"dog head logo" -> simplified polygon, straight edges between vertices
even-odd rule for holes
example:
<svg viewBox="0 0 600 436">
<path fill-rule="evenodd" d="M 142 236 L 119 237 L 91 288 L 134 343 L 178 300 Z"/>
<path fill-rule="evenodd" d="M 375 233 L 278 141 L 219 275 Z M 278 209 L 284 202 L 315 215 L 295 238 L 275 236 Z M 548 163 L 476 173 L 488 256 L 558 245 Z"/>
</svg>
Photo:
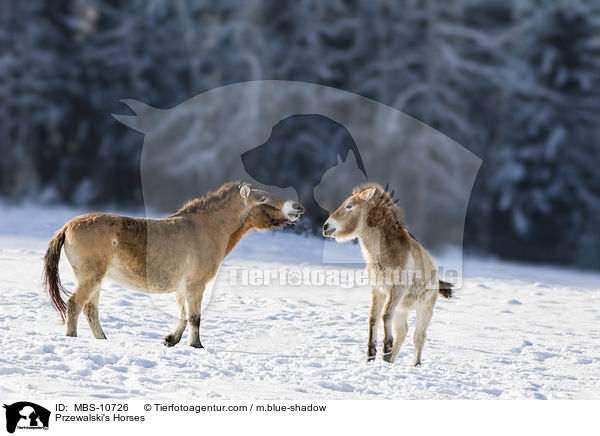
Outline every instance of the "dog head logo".
<svg viewBox="0 0 600 436">
<path fill-rule="evenodd" d="M 322 209 L 314 195 L 314 189 L 321 181 L 325 173 L 339 163 L 340 155 L 344 160 L 352 154 L 355 167 L 362 175 L 362 181 L 367 179 L 360 153 L 351 135 L 345 127 L 329 118 L 315 114 L 289 116 L 273 126 L 271 134 L 265 143 L 242 154 L 241 159 L 245 169 L 250 176 L 264 184 L 281 188 L 291 187 L 298 193 L 299 201 L 306 210 L 304 221 L 311 221 L 314 228 L 319 230 L 330 211 Z"/>
<path fill-rule="evenodd" d="M 17 428 L 22 429 L 48 429 L 49 425 L 50 414 L 51 412 L 43 407 L 31 402 L 19 402 L 9 405 L 4 405 L 6 417 L 6 428 L 9 433 L 14 433 Z"/>
</svg>

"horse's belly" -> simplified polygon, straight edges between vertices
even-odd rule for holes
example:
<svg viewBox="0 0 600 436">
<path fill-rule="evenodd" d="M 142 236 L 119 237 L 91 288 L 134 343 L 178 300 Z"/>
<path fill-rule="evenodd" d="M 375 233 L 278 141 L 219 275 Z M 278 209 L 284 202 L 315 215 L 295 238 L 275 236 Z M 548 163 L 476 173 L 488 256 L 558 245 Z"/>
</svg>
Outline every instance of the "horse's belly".
<svg viewBox="0 0 600 436">
<path fill-rule="evenodd" d="M 167 293 L 176 291 L 179 287 L 181 280 L 176 280 L 163 273 L 158 272 L 145 268 L 136 268 L 129 264 L 122 262 L 119 258 L 115 258 L 107 270 L 107 277 L 125 287 L 136 291 L 148 293 Z"/>
<path fill-rule="evenodd" d="M 126 288 L 141 292 L 148 292 L 147 282 L 146 278 L 132 273 L 120 265 L 116 264 L 118 262 L 113 262 L 107 270 L 106 276 L 120 285 Z"/>
</svg>

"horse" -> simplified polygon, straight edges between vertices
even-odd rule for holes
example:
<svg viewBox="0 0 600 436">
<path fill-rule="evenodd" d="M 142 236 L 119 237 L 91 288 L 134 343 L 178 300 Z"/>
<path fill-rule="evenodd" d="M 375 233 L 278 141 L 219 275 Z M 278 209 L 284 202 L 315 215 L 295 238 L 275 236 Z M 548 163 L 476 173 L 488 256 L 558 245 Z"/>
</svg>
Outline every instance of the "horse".
<svg viewBox="0 0 600 436">
<path fill-rule="evenodd" d="M 371 287 L 372 300 L 370 309 L 367 354 L 367 362 L 374 361 L 378 349 L 376 345 L 378 321 L 383 309 L 384 338 L 383 343 L 383 360 L 389 363 L 394 362 L 408 330 L 407 317 L 410 309 L 415 309 L 417 317 L 414 338 L 415 352 L 413 366 L 420 366 L 422 350 L 438 293 L 447 298 L 451 298 L 453 293 L 451 283 L 438 280 L 438 272 L 435 260 L 409 233 L 404 225 L 402 213 L 390 193 L 378 184 L 368 183 L 353 189 L 352 194 L 326 220 L 323 227 L 323 235 L 339 242 L 344 242 L 358 238 L 364 259 Z"/>
<path fill-rule="evenodd" d="M 180 315 L 177 327 L 162 340 L 164 345 L 171 347 L 179 343 L 188 323 L 191 331 L 189 345 L 196 348 L 203 348 L 200 338 L 200 311 L 205 286 L 216 274 L 223 259 L 235 246 L 245 233 L 253 229 L 272 229 L 296 222 L 305 209 L 293 200 L 284 200 L 262 190 L 253 189 L 246 183 L 235 182 L 223 185 L 216 191 L 190 201 L 175 214 L 161 219 L 140 218 L 104 213 L 94 213 L 73 218 L 60 229 L 49 243 L 44 259 L 43 281 L 54 307 L 66 323 L 66 335 L 76 337 L 78 317 L 83 310 L 95 339 L 106 339 L 98 318 L 98 305 L 103 278 L 107 277 L 128 288 L 147 293 L 175 293 Z M 65 304 L 61 294 L 68 294 L 60 282 L 58 266 L 62 246 L 77 280 L 76 288 Z"/>
</svg>

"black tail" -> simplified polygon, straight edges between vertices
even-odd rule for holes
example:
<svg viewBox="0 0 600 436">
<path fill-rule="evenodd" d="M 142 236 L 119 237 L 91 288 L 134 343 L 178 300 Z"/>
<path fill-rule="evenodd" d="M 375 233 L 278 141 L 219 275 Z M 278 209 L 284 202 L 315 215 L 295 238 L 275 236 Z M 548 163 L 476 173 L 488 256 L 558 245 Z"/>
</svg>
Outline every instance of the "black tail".
<svg viewBox="0 0 600 436">
<path fill-rule="evenodd" d="M 62 320 L 65 321 L 66 305 L 61 295 L 62 294 L 68 295 L 61 283 L 59 275 L 59 261 L 61 253 L 61 249 L 64 243 L 66 229 L 64 227 L 56 233 L 54 237 L 49 243 L 44 259 L 44 263 L 43 282 L 48 291 L 51 303 L 61 316 Z"/>
<path fill-rule="evenodd" d="M 453 291 L 452 286 L 454 286 L 450 283 L 445 281 L 439 280 L 439 292 L 444 298 L 449 299 L 453 297 Z"/>
</svg>

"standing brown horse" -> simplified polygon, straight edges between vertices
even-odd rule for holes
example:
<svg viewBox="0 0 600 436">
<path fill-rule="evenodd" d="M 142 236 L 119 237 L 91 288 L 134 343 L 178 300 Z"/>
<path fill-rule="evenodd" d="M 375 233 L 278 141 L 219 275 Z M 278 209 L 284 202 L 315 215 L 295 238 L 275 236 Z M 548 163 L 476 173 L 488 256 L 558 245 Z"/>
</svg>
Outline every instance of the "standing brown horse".
<svg viewBox="0 0 600 436">
<path fill-rule="evenodd" d="M 366 184 L 353 189 L 353 195 L 346 199 L 336 211 L 330 215 L 323 227 L 324 236 L 343 242 L 358 238 L 367 267 L 371 284 L 372 301 L 369 320 L 369 334 L 367 356 L 368 361 L 375 360 L 378 319 L 383 310 L 384 339 L 383 344 L 383 358 L 386 362 L 393 363 L 408 331 L 407 318 L 409 309 L 415 309 L 417 316 L 414 336 L 415 354 L 413 362 L 415 366 L 421 365 L 421 355 L 426 336 L 426 331 L 432 316 L 438 293 L 447 299 L 452 296 L 451 283 L 438 280 L 438 272 L 437 265 L 432 256 L 409 234 L 404 225 L 401 212 L 389 193 L 377 184 Z"/>
<path fill-rule="evenodd" d="M 125 287 L 148 293 L 175 293 L 180 312 L 180 319 L 175 329 L 163 339 L 165 346 L 173 346 L 179 342 L 188 322 L 190 326 L 190 347 L 202 348 L 199 335 L 201 303 L 206 284 L 215 276 L 222 261 L 246 232 L 252 229 L 266 229 L 279 227 L 297 221 L 303 212 L 303 207 L 291 200 L 283 200 L 261 190 L 251 189 L 248 184 L 228 183 L 215 192 L 189 202 L 174 215 L 161 219 L 136 218 L 110 214 L 91 214 L 77 217 L 66 223 L 50 242 L 45 257 L 44 280 L 52 302 L 66 323 L 66 336 L 77 336 L 77 321 L 82 309 L 95 338 L 106 339 L 98 318 L 98 303 L 103 279 L 107 276 Z M 66 304 L 60 294 L 65 292 L 60 282 L 58 265 L 62 246 L 79 283 Z"/>
</svg>

